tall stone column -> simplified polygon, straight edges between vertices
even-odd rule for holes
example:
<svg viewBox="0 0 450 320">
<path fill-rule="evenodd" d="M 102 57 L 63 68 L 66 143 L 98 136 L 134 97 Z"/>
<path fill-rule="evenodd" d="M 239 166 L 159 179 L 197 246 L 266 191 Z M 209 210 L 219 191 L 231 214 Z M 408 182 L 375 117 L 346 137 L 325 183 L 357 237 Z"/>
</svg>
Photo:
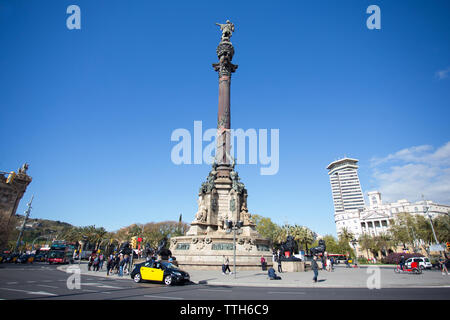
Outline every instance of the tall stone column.
<svg viewBox="0 0 450 320">
<path fill-rule="evenodd" d="M 10 224 L 11 217 L 15 215 L 20 202 L 28 186 L 32 181 L 31 177 L 27 175 L 28 164 L 24 164 L 17 172 L 11 172 L 9 173 L 0 171 L 0 249 L 6 249 L 8 238 L 9 238 Z"/>
<path fill-rule="evenodd" d="M 231 63 L 234 53 L 234 48 L 229 39 L 231 34 L 224 33 L 224 35 L 216 50 L 219 61 L 218 63 L 213 64 L 214 71 L 218 72 L 219 80 L 218 118 L 217 128 L 218 132 L 217 137 L 216 161 L 218 165 L 218 177 L 229 177 L 229 173 L 231 169 L 232 158 L 230 153 L 231 149 L 231 138 L 230 131 L 231 125 L 230 116 L 230 96 L 231 74 L 235 72 L 238 66 Z"/>
</svg>

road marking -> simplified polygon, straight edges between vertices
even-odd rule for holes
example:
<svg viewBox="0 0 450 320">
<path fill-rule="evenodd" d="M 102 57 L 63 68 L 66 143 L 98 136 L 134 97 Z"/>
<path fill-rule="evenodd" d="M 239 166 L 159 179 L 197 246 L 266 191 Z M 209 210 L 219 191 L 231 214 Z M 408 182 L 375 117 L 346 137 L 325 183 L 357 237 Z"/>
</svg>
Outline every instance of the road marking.
<svg viewBox="0 0 450 320">
<path fill-rule="evenodd" d="M 103 288 L 118 289 L 123 289 L 123 287 L 118 287 L 106 285 L 102 285 L 98 286 L 95 286 L 99 288 Z"/>
<path fill-rule="evenodd" d="M 281 292 L 270 291 L 266 293 L 270 294 L 305 294 L 305 292 L 282 292 Z"/>
<path fill-rule="evenodd" d="M 46 292 L 42 291 L 35 292 L 31 291 L 21 290 L 17 289 L 5 288 L 0 288 L 0 290 L 6 290 L 20 292 L 24 292 L 28 294 L 39 295 L 47 295 L 56 296 L 56 294 Z"/>
<path fill-rule="evenodd" d="M 86 289 L 82 289 L 82 291 L 89 292 L 96 292 L 98 291 Z"/>
<path fill-rule="evenodd" d="M 185 298 L 175 297 L 160 296 L 152 295 L 144 295 L 144 297 L 156 298 L 167 299 L 173 299 L 182 300 Z"/>
<path fill-rule="evenodd" d="M 50 288 L 54 288 L 58 289 L 60 287 L 47 285 L 38 284 L 37 286 L 45 287 Z"/>
<path fill-rule="evenodd" d="M 27 281 L 27 283 L 36 283 L 36 281 Z"/>
<path fill-rule="evenodd" d="M 199 289 L 197 290 L 206 291 L 212 291 L 227 292 L 232 292 L 232 290 L 230 289 Z"/>
<path fill-rule="evenodd" d="M 18 284 L 18 282 L 8 282 L 7 284 L 11 285 L 12 284 Z"/>
</svg>

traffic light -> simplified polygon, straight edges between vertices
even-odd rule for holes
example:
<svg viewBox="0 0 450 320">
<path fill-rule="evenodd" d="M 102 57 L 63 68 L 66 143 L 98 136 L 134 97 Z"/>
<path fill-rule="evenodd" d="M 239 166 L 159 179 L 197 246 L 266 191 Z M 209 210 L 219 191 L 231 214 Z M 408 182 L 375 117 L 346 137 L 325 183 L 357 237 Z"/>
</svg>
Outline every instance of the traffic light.
<svg viewBox="0 0 450 320">
<path fill-rule="evenodd" d="M 448 242 L 446 243 L 447 249 L 448 250 L 450 250 L 450 242 Z"/>
<path fill-rule="evenodd" d="M 135 249 L 137 246 L 137 237 L 135 236 L 131 238 L 131 243 L 132 249 Z"/>
</svg>

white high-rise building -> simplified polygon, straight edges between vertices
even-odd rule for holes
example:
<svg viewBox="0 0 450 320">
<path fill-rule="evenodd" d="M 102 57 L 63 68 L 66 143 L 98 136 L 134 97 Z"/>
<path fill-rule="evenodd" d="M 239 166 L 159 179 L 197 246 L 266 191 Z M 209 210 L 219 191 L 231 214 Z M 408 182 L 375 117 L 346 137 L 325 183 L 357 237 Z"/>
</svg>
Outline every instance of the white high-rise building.
<svg viewBox="0 0 450 320">
<path fill-rule="evenodd" d="M 433 219 L 442 214 L 450 215 L 450 205 L 438 204 L 429 200 L 424 200 L 416 202 L 411 202 L 405 199 L 402 199 L 395 202 L 385 202 L 382 200 L 381 193 L 377 191 L 371 191 L 366 194 L 370 204 L 366 206 L 357 171 L 358 168 L 356 159 L 345 158 L 332 162 L 328 167 L 334 205 L 334 213 L 337 235 L 341 234 L 343 228 L 345 228 L 357 238 L 364 233 L 375 236 L 383 234 L 388 232 L 391 221 L 400 213 L 420 214 L 426 217 L 430 215 Z"/>
<path fill-rule="evenodd" d="M 327 167 L 330 180 L 334 205 L 334 212 L 337 234 L 339 235 L 344 227 L 354 234 L 359 234 L 361 231 L 361 226 L 359 218 L 360 212 L 365 207 L 365 203 L 357 171 L 358 167 L 357 164 L 358 160 L 349 158 L 344 158 L 333 162 Z"/>
</svg>

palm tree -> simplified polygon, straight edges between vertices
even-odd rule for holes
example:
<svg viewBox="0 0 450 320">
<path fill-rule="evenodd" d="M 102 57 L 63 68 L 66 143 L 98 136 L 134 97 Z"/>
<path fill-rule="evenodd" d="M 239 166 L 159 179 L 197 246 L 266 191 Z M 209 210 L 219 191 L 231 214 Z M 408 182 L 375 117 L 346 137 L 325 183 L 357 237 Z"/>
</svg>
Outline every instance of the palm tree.
<svg viewBox="0 0 450 320">
<path fill-rule="evenodd" d="M 107 233 L 107 231 L 102 227 L 98 228 L 96 228 L 94 232 L 95 245 L 95 249 L 96 251 L 98 250 L 101 243 L 103 239 L 103 238 Z"/>
<path fill-rule="evenodd" d="M 350 231 L 349 231 L 347 227 L 345 227 L 341 229 L 341 233 L 339 237 L 340 239 L 338 240 L 342 240 L 348 243 L 350 243 L 354 238 L 354 234 Z"/>
</svg>

